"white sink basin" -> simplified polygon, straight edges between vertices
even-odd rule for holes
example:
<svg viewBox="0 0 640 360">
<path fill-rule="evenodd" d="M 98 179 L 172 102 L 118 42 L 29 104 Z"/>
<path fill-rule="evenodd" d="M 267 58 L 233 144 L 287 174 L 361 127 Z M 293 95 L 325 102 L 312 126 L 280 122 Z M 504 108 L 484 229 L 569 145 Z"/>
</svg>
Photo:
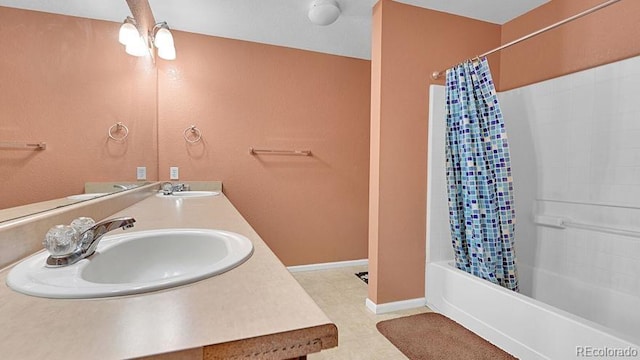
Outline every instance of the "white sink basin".
<svg viewBox="0 0 640 360">
<path fill-rule="evenodd" d="M 187 284 L 225 272 L 239 265 L 251 256 L 253 249 L 251 241 L 240 234 L 219 230 L 197 229 L 164 229 L 148 231 L 129 232 L 118 235 L 106 236 L 102 239 L 94 255 L 73 265 L 56 268 L 45 267 L 45 263 L 48 253 L 44 251 L 27 258 L 12 269 L 7 278 L 7 285 L 18 292 L 41 297 L 56 298 L 90 298 L 137 294 Z"/>
<path fill-rule="evenodd" d="M 169 195 L 165 195 L 161 192 L 160 192 L 155 196 L 166 198 L 187 198 L 200 197 L 215 196 L 220 194 L 220 192 L 216 191 L 182 191 L 178 192 L 175 192 Z"/>
<path fill-rule="evenodd" d="M 110 194 L 108 193 L 86 193 L 84 194 L 79 194 L 75 195 L 67 196 L 67 199 L 74 200 L 86 200 L 91 199 L 105 195 Z"/>
</svg>

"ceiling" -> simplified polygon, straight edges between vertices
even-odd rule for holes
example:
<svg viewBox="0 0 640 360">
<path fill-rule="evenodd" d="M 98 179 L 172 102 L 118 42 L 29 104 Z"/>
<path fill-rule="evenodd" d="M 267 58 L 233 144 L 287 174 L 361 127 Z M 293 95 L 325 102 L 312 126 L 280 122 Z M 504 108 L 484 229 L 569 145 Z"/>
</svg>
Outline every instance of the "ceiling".
<svg viewBox="0 0 640 360">
<path fill-rule="evenodd" d="M 337 0 L 342 12 L 337 21 L 329 26 L 313 25 L 306 16 L 312 0 L 148 0 L 156 21 L 166 21 L 172 29 L 222 37 L 270 44 L 370 60 L 371 46 L 371 9 L 377 0 Z M 502 24 L 551 0 L 394 0 L 407 4 L 460 15 L 498 24 Z M 110 21 L 121 22 L 130 12 L 125 0 L 0 0 L 0 6 L 5 6 Z M 176 44 L 178 54 L 180 44 Z"/>
</svg>

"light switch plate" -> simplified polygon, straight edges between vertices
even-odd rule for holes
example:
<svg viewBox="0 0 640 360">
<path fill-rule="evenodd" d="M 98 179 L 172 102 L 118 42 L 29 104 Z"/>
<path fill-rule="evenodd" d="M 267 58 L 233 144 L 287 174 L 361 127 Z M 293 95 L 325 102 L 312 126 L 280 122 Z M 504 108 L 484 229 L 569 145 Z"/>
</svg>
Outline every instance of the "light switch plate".
<svg viewBox="0 0 640 360">
<path fill-rule="evenodd" d="M 137 180 L 146 180 L 147 175 L 146 174 L 146 167 L 137 167 Z"/>
<path fill-rule="evenodd" d="M 170 167 L 170 180 L 178 180 L 179 178 L 179 168 L 177 167 Z"/>
</svg>

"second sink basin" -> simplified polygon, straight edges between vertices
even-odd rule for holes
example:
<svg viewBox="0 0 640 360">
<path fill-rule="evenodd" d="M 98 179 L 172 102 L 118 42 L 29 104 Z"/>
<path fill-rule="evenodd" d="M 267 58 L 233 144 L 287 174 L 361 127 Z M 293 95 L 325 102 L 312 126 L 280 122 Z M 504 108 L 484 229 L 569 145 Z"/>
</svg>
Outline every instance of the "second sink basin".
<svg viewBox="0 0 640 360">
<path fill-rule="evenodd" d="M 44 265 L 48 252 L 40 252 L 26 259 L 14 267 L 8 275 L 7 284 L 15 290 L 30 295 L 53 298 L 90 298 L 137 294 L 187 284 L 225 272 L 237 266 L 249 258 L 254 250 L 250 240 L 239 234 L 220 230 L 198 229 L 163 229 L 157 230 L 131 232 L 110 236 L 105 236 L 101 241 L 95 254 L 73 265 L 57 268 L 49 268 Z"/>
<path fill-rule="evenodd" d="M 160 191 L 157 195 L 158 197 L 169 198 L 189 198 L 200 197 L 215 196 L 220 194 L 219 192 L 215 191 L 177 191 L 169 195 L 165 195 L 161 192 Z"/>
</svg>

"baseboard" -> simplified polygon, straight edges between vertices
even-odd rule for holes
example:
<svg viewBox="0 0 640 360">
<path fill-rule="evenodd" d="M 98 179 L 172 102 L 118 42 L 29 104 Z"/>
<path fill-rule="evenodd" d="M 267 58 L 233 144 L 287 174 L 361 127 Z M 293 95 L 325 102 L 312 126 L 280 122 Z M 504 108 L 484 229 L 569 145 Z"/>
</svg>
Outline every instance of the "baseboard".
<svg viewBox="0 0 640 360">
<path fill-rule="evenodd" d="M 368 265 L 368 259 L 362 259 L 360 260 L 355 260 L 335 262 L 323 263 L 305 265 L 291 266 L 286 268 L 291 272 L 298 272 L 311 271 L 332 269 L 346 267 L 357 266 Z"/>
<path fill-rule="evenodd" d="M 380 304 L 376 304 L 368 298 L 366 299 L 365 303 L 367 308 L 375 314 L 383 314 L 392 312 L 424 307 L 426 306 L 426 298 L 422 297 L 423 298 L 418 298 L 406 300 L 387 303 Z"/>
</svg>

